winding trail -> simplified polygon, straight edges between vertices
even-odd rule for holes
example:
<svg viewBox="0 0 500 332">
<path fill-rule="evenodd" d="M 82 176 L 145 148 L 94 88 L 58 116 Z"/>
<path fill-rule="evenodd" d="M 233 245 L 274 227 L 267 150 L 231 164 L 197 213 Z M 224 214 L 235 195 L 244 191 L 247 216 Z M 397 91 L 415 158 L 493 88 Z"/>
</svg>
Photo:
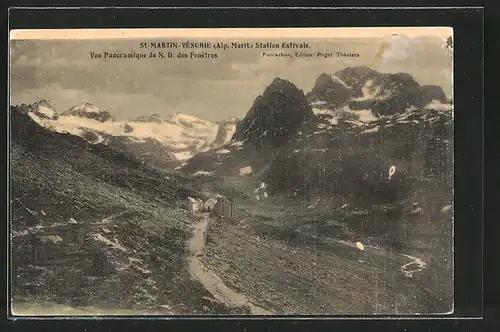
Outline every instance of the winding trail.
<svg viewBox="0 0 500 332">
<path fill-rule="evenodd" d="M 254 305 L 243 295 L 232 290 L 222 281 L 222 279 L 204 265 L 198 257 L 203 254 L 205 243 L 205 235 L 208 227 L 209 219 L 206 215 L 201 220 L 194 225 L 192 231 L 192 237 L 188 243 L 189 253 L 190 254 L 187 259 L 190 273 L 195 278 L 200 281 L 206 290 L 210 292 L 215 299 L 226 304 L 231 307 L 242 306 L 247 306 L 250 308 L 252 315 L 273 315 L 273 313 L 267 310 Z"/>
</svg>

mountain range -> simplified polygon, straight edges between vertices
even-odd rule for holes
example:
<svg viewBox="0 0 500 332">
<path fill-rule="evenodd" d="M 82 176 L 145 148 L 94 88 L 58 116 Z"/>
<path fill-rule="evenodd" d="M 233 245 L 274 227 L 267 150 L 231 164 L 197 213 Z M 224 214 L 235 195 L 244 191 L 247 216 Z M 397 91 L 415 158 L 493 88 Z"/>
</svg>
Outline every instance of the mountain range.
<svg viewBox="0 0 500 332">
<path fill-rule="evenodd" d="M 374 115 L 387 115 L 404 112 L 409 107 L 422 108 L 433 102 L 446 103 L 450 102 L 440 86 L 428 85 L 420 86 L 408 73 L 397 73 L 393 74 L 381 73 L 364 66 L 358 67 L 349 67 L 332 74 L 323 73 L 318 77 L 312 90 L 306 95 L 313 105 L 327 107 L 335 107 L 346 106 L 353 110 L 370 109 Z"/>
<path fill-rule="evenodd" d="M 221 147 L 199 154 L 190 159 L 182 169 L 187 174 L 201 172 L 205 174 L 238 175 L 241 169 L 249 167 L 253 172 L 240 175 L 250 177 L 257 183 L 267 182 L 269 194 L 284 194 L 292 196 L 318 196 L 325 197 L 338 196 L 353 200 L 358 204 L 376 204 L 400 202 L 404 200 L 418 201 L 418 192 L 422 189 L 444 192 L 447 200 L 451 198 L 453 157 L 453 105 L 439 86 L 421 86 L 408 74 L 382 74 L 365 67 L 349 67 L 332 75 L 324 74 L 319 76 L 311 92 L 306 94 L 292 83 L 282 78 L 276 78 L 256 100 L 244 119 L 238 123 L 236 130 L 230 141 Z M 396 166 L 396 173 L 388 181 L 388 173 L 391 166 Z"/>
<path fill-rule="evenodd" d="M 447 200 L 451 197 L 453 154 L 453 104 L 440 87 L 432 85 L 419 85 L 411 75 L 405 73 L 385 74 L 366 67 L 349 67 L 332 74 L 322 73 L 317 79 L 313 88 L 307 94 L 288 80 L 276 77 L 256 100 L 241 122 L 234 118 L 214 123 L 181 113 L 163 116 L 156 114 L 145 115 L 129 121 L 116 121 L 109 112 L 89 103 L 82 103 L 60 114 L 45 100 L 33 104 L 16 106 L 17 110 L 28 115 L 37 123 L 53 131 L 79 136 L 91 143 L 107 145 L 141 161 L 179 169 L 187 175 L 246 176 L 257 185 L 264 181 L 268 186 L 267 193 L 294 197 L 335 196 L 354 201 L 358 204 L 378 204 L 416 200 L 420 189 L 443 192 Z M 388 171 L 392 165 L 396 170 L 389 182 Z"/>
</svg>

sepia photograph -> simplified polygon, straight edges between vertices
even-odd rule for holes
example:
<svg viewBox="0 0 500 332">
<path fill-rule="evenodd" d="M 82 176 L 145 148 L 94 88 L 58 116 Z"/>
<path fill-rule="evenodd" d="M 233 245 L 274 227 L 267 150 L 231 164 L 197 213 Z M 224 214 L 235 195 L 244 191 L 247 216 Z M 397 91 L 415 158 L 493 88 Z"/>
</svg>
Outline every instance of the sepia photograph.
<svg viewBox="0 0 500 332">
<path fill-rule="evenodd" d="M 9 157 L 10 297 L 13 316 L 101 316 L 128 315 L 181 316 L 398 315 L 451 314 L 454 309 L 454 161 L 453 29 L 448 27 L 390 28 L 286 28 L 12 30 L 10 34 L 9 85 Z"/>
</svg>

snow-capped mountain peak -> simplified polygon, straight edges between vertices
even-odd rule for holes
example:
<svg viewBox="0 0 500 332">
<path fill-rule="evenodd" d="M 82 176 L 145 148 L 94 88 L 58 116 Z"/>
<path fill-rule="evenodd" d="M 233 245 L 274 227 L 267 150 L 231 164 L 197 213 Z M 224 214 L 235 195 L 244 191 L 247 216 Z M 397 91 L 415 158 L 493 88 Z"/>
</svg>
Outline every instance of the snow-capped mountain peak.
<svg viewBox="0 0 500 332">
<path fill-rule="evenodd" d="M 85 118 L 94 119 L 101 122 L 104 122 L 110 119 L 112 120 L 110 113 L 106 110 L 102 110 L 98 107 L 88 102 L 84 102 L 74 106 L 65 112 L 62 113 L 61 116 L 73 116 Z"/>
<path fill-rule="evenodd" d="M 20 111 L 25 114 L 32 115 L 44 119 L 57 119 L 58 115 L 55 109 L 48 100 L 42 100 L 29 105 L 23 104 L 17 106 Z"/>
<path fill-rule="evenodd" d="M 31 111 L 30 117 L 41 125 L 54 131 L 79 136 L 93 144 L 113 145 L 123 150 L 125 146 L 141 146 L 136 149 L 125 149 L 132 153 L 143 152 L 149 154 L 161 151 L 161 156 L 167 156 L 174 160 L 185 160 L 191 158 L 194 154 L 218 147 L 228 142 L 236 129 L 236 124 L 229 121 L 222 121 L 215 123 L 182 113 L 177 113 L 164 117 L 157 114 L 142 116 L 130 121 L 115 121 L 107 110 L 102 110 L 90 103 L 83 103 L 73 107 L 56 118 L 45 116 L 48 111 L 47 103 L 40 102 L 25 107 L 30 110 L 42 109 L 43 113 Z M 143 147 L 151 144 L 151 149 Z"/>
<path fill-rule="evenodd" d="M 43 100 L 35 104 L 35 107 L 34 107 L 37 112 L 44 115 L 50 119 L 57 118 L 57 113 L 54 108 L 50 103 L 50 102 L 46 100 Z"/>
<path fill-rule="evenodd" d="M 318 77 L 312 90 L 306 95 L 313 107 L 335 111 L 346 107 L 351 110 L 370 110 L 375 116 L 385 116 L 396 113 L 401 113 L 413 106 L 421 109 L 432 103 L 431 107 L 452 108 L 448 105 L 437 105 L 441 104 L 451 104 L 441 87 L 433 85 L 421 85 L 408 73 L 381 73 L 366 67 L 348 67 L 333 74 L 323 73 Z"/>
</svg>

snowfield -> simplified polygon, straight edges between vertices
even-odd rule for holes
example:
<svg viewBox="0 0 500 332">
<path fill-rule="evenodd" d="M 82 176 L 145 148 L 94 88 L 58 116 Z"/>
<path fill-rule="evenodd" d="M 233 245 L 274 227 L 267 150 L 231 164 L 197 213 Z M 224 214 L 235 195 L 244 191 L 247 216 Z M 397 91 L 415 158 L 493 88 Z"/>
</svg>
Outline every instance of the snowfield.
<svg viewBox="0 0 500 332">
<path fill-rule="evenodd" d="M 156 140 L 168 148 L 172 149 L 173 154 L 177 160 L 187 160 L 197 153 L 207 151 L 213 148 L 219 130 L 225 129 L 224 143 L 228 142 L 236 129 L 236 124 L 230 124 L 221 129 L 217 124 L 185 114 L 177 113 L 155 122 L 130 121 L 106 121 L 102 122 L 94 119 L 71 115 L 64 115 L 54 120 L 52 119 L 55 113 L 52 109 L 40 107 L 40 112 L 51 117 L 51 119 L 42 118 L 33 112 L 29 112 L 29 116 L 37 123 L 56 132 L 67 133 L 82 137 L 86 132 L 91 131 L 95 133 L 100 137 L 99 142 L 103 142 L 102 135 L 118 136 L 130 138 L 134 142 L 144 142 L 144 139 L 149 138 Z M 93 109 L 85 109 L 86 112 L 99 112 L 97 107 Z"/>
<path fill-rule="evenodd" d="M 87 103 L 82 103 L 81 105 L 77 105 L 71 108 L 68 112 L 73 112 L 80 111 L 88 113 L 100 113 L 101 111 L 97 106 Z"/>
<path fill-rule="evenodd" d="M 43 105 L 40 105 L 38 109 L 38 112 L 43 114 L 51 118 L 53 118 L 56 114 L 54 110 L 54 109 L 51 108 Z"/>
<path fill-rule="evenodd" d="M 363 126 L 367 123 L 369 123 L 380 119 L 374 115 L 370 110 L 351 110 L 348 106 L 344 106 L 337 110 L 333 110 L 322 108 L 313 108 L 313 114 L 322 116 L 326 115 L 328 120 L 331 125 L 337 125 L 340 119 L 348 119 L 351 117 L 357 118 L 354 120 L 343 120 L 357 126 Z"/>
<path fill-rule="evenodd" d="M 443 103 L 439 101 L 435 100 L 433 100 L 430 104 L 426 105 L 425 109 L 441 110 L 445 110 L 448 111 L 453 110 L 453 105 L 448 103 Z"/>
<path fill-rule="evenodd" d="M 368 80 L 362 88 L 361 91 L 363 95 L 360 97 L 353 98 L 350 100 L 355 101 L 377 100 L 381 100 L 385 99 L 390 96 L 390 93 L 386 93 L 385 95 L 381 95 L 380 93 L 381 87 L 379 86 L 373 87 L 373 82 L 372 80 Z"/>
</svg>

